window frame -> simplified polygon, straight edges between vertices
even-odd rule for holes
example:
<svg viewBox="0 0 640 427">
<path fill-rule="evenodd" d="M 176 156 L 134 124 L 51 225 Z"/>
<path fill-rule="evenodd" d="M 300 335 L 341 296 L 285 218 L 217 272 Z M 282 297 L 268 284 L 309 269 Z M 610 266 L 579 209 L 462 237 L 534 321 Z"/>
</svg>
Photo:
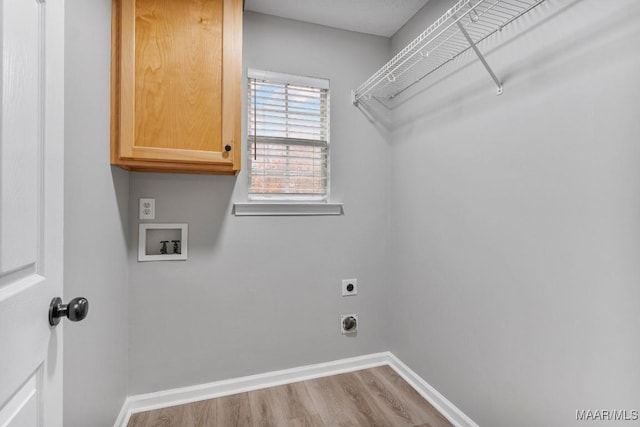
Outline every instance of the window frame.
<svg viewBox="0 0 640 427">
<path fill-rule="evenodd" d="M 275 205 L 298 204 L 310 204 L 314 205 L 329 204 L 331 185 L 331 142 L 330 134 L 331 130 L 330 115 L 330 80 L 322 78 L 296 75 L 292 74 L 260 70 L 248 67 L 246 84 L 247 90 L 247 108 L 246 112 L 247 126 L 247 172 L 248 178 L 247 197 L 250 204 L 268 204 Z M 251 132 L 251 92 L 252 80 L 262 80 L 277 84 L 287 84 L 317 89 L 326 90 L 326 117 L 324 117 L 326 133 L 326 169 L 325 193 L 320 195 L 301 195 L 293 193 L 255 194 L 250 192 L 251 188 L 253 155 L 252 151 L 253 139 Z M 294 145 L 295 138 L 291 138 Z M 317 141 L 309 139 L 310 142 Z"/>
</svg>

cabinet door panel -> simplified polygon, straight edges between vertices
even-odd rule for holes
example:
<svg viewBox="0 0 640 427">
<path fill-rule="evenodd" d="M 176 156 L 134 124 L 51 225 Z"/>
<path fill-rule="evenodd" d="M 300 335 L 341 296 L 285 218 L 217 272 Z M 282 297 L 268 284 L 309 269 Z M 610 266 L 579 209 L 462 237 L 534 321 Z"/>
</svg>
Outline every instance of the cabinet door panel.
<svg viewBox="0 0 640 427">
<path fill-rule="evenodd" d="M 114 97 L 118 97 L 112 111 L 112 130 L 115 138 L 112 143 L 112 163 L 134 170 L 163 170 L 174 171 L 182 168 L 171 163 L 187 163 L 202 165 L 202 172 L 238 173 L 240 166 L 241 41 L 242 0 L 114 0 L 114 7 L 114 85 Z M 143 161 L 149 161 L 149 165 L 140 166 Z"/>
<path fill-rule="evenodd" d="M 214 0 L 187 1 L 163 0 L 136 0 L 135 21 L 135 146 L 167 148 L 185 148 L 204 151 L 222 151 L 221 141 L 222 103 L 222 2 Z"/>
</svg>

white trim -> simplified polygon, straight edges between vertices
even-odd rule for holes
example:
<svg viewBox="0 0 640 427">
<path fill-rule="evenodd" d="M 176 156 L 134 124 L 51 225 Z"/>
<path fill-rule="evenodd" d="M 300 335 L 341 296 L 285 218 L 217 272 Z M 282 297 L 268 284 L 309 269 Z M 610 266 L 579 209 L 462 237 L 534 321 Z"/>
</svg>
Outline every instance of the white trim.
<svg viewBox="0 0 640 427">
<path fill-rule="evenodd" d="M 113 427 L 126 427 L 132 414 L 177 405 L 209 399 L 291 383 L 386 365 L 392 368 L 450 421 L 457 427 L 479 427 L 472 420 L 390 352 L 382 352 L 323 363 L 220 381 L 211 383 L 152 393 L 130 396 L 126 400 Z"/>
<path fill-rule="evenodd" d="M 131 396 L 126 399 L 117 422 L 113 427 L 126 427 L 132 414 L 171 406 L 183 404 L 260 389 L 359 370 L 388 364 L 388 353 L 377 353 L 368 355 L 311 365 L 243 377 L 176 389 Z"/>
<path fill-rule="evenodd" d="M 127 397 L 124 402 L 122 407 L 114 424 L 114 427 L 127 427 L 130 419 L 133 413 L 129 406 L 129 401 L 130 397 Z"/>
<path fill-rule="evenodd" d="M 253 203 L 234 203 L 233 214 L 236 216 L 295 216 L 318 215 L 343 215 L 343 205 L 340 203 L 263 203 L 255 202 Z"/>
<path fill-rule="evenodd" d="M 451 422 L 458 427 L 479 427 L 476 423 L 429 384 L 425 380 L 412 370 L 392 353 L 388 351 L 389 365 L 410 385 L 436 409 Z"/>
<path fill-rule="evenodd" d="M 277 72 L 267 71 L 249 68 L 247 70 L 247 77 L 253 79 L 264 80 L 279 83 L 299 85 L 304 86 L 308 86 L 320 89 L 330 89 L 330 81 L 327 79 L 308 76 L 303 76 Z"/>
</svg>

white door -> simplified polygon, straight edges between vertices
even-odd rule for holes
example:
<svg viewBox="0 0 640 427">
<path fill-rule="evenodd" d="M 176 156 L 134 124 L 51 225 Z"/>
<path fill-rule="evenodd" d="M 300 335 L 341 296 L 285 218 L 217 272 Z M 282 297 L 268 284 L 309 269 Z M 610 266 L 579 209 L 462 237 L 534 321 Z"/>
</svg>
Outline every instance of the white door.
<svg viewBox="0 0 640 427">
<path fill-rule="evenodd" d="M 63 202 L 64 44 L 64 0 L 0 0 L 1 87 L 2 105 L 0 111 L 0 427 L 62 426 L 62 323 L 56 328 L 49 327 L 48 316 L 49 304 L 54 297 L 62 296 Z"/>
</svg>

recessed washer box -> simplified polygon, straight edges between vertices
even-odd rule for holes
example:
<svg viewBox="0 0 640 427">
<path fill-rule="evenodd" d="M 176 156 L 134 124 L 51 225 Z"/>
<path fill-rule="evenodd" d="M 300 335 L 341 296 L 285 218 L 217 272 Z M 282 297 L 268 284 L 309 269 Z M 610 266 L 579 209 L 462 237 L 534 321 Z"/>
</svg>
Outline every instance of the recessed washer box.
<svg viewBox="0 0 640 427">
<path fill-rule="evenodd" d="M 139 242 L 138 261 L 163 261 L 186 260 L 188 247 L 188 224 L 148 223 L 143 223 L 139 225 Z"/>
</svg>

